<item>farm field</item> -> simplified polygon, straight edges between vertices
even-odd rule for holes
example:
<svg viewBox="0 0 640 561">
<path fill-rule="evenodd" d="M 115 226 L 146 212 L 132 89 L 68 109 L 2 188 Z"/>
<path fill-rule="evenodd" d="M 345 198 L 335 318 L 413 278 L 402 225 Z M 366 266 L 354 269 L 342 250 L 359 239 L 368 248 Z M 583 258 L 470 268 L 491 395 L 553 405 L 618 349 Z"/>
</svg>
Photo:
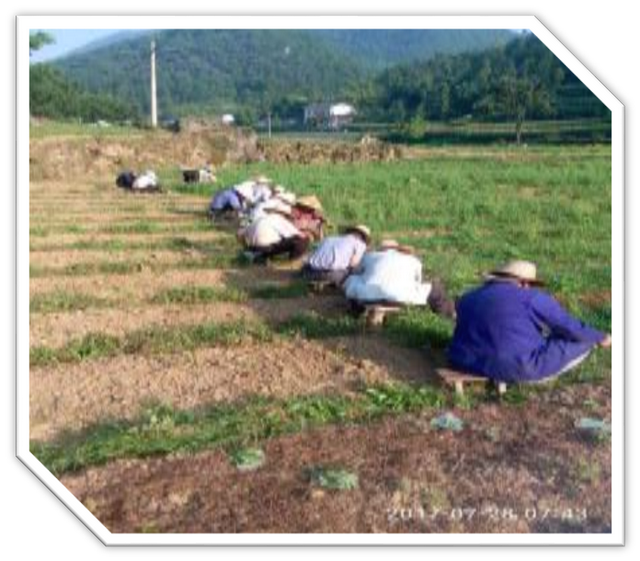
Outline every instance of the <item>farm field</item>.
<svg viewBox="0 0 640 561">
<path fill-rule="evenodd" d="M 298 264 L 278 262 L 262 268 L 243 261 L 232 226 L 211 225 L 205 212 L 213 190 L 261 172 L 300 195 L 312 192 L 320 198 L 333 228 L 358 221 L 371 226 L 376 242 L 386 235 L 417 248 L 427 274 L 442 279 L 454 297 L 478 283 L 483 272 L 512 257 L 535 260 L 549 290 L 580 318 L 603 330 L 611 330 L 611 150 L 608 145 L 516 147 L 463 145 L 454 147 L 411 147 L 399 161 L 379 162 L 229 165 L 219 170 L 217 185 L 181 186 L 174 161 L 157 170 L 166 191 L 156 195 L 134 195 L 115 188 L 115 171 L 81 180 L 64 177 L 50 178 L 39 168 L 30 184 L 30 449 L 111 532 L 609 532 L 611 528 L 611 451 L 608 436 L 587 434 L 575 427 L 583 417 L 611 421 L 611 364 L 608 352 L 594 352 L 580 368 L 552 383 L 509 389 L 503 399 L 479 389 L 459 398 L 437 383 L 436 368 L 443 365 L 453 325 L 424 310 L 405 311 L 373 331 L 346 313 L 346 304 L 339 294 L 314 294 L 294 276 Z M 433 422 L 450 412 L 463 422 L 459 430 L 438 428 Z M 31 141 L 49 143 L 54 158 L 55 136 Z M 47 166 L 47 149 L 41 149 L 38 166 Z"/>
</svg>

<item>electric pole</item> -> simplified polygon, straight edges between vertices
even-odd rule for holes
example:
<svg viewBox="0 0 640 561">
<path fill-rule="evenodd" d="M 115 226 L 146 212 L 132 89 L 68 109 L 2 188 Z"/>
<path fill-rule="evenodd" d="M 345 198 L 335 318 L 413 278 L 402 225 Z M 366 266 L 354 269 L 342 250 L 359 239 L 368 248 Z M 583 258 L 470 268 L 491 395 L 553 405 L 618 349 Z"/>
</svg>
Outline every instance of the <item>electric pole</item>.
<svg viewBox="0 0 640 561">
<path fill-rule="evenodd" d="M 157 109 L 156 86 L 156 76 L 155 53 L 155 40 L 152 40 L 151 43 L 151 124 L 152 128 L 157 128 Z"/>
</svg>

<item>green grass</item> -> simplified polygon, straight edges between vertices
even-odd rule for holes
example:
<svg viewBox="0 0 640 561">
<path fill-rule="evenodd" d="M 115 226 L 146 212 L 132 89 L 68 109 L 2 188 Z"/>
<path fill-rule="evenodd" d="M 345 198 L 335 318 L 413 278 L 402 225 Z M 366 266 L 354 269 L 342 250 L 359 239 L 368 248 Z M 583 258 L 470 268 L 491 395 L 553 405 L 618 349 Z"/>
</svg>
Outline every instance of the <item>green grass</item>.
<svg viewBox="0 0 640 561">
<path fill-rule="evenodd" d="M 265 284 L 248 289 L 248 292 L 251 297 L 257 299 L 270 300 L 296 298 L 301 298 L 309 295 L 309 287 L 306 282 L 294 281 L 287 284 L 269 284 Z"/>
<path fill-rule="evenodd" d="M 298 336 L 309 339 L 319 339 L 345 336 L 360 333 L 364 330 L 364 325 L 362 321 L 346 316 L 338 318 L 327 318 L 315 312 L 301 312 L 284 321 L 276 327 L 277 332 L 288 337 Z"/>
<path fill-rule="evenodd" d="M 246 292 L 236 288 L 228 287 L 190 286 L 185 286 L 168 289 L 159 293 L 153 297 L 152 302 L 158 304 L 182 304 L 191 305 L 201 303 L 226 301 L 227 302 L 247 302 L 248 296 Z"/>
<path fill-rule="evenodd" d="M 277 165 L 266 163 L 220 169 L 218 188 L 238 182 L 255 173 L 263 173 L 301 195 L 314 193 L 320 198 L 332 223 L 337 226 L 361 221 L 372 227 L 374 242 L 389 235 L 415 247 L 424 264 L 425 276 L 435 275 L 441 278 L 454 298 L 479 283 L 483 272 L 509 259 L 520 258 L 536 261 L 541 277 L 548 281 L 548 290 L 565 302 L 572 313 L 604 330 L 611 330 L 611 307 L 608 301 L 596 306 L 583 303 L 579 297 L 591 292 L 611 290 L 611 148 L 607 145 L 539 146 L 520 149 L 513 146 L 435 148 L 428 158 L 412 161 L 355 163 L 351 164 Z M 441 344 L 447 335 L 445 327 L 434 327 L 424 323 L 421 331 L 433 333 Z M 210 194 L 211 186 L 175 186 L 180 192 Z M 427 313 L 415 325 L 429 321 Z"/>
<path fill-rule="evenodd" d="M 399 414 L 438 409 L 446 403 L 446 396 L 439 388 L 404 384 L 371 386 L 352 397 L 337 395 L 322 395 L 299 397 L 283 400 L 256 397 L 237 403 L 222 404 L 196 410 L 176 411 L 168 405 L 152 406 L 133 422 L 106 422 L 93 426 L 82 432 L 62 435 L 58 441 L 50 443 L 31 442 L 30 450 L 56 476 L 91 466 L 100 465 L 119 458 L 142 458 L 154 455 L 222 448 L 233 451 L 254 447 L 260 441 L 280 435 L 338 423 L 362 423 L 391 414 Z"/>
<path fill-rule="evenodd" d="M 147 269 L 161 273 L 168 270 L 219 269 L 242 268 L 248 265 L 237 253 L 233 254 L 223 253 L 185 258 L 184 260 L 172 263 L 160 263 L 156 261 L 143 261 L 97 262 L 81 262 L 61 267 L 51 267 L 30 265 L 30 278 L 36 278 L 69 276 L 73 277 L 93 275 L 128 275 Z"/>
<path fill-rule="evenodd" d="M 109 306 L 110 302 L 104 299 L 81 293 L 70 293 L 62 290 L 49 293 L 38 294 L 30 298 L 30 313 L 40 313 L 67 312 L 81 310 L 85 310 L 91 308 Z"/>
<path fill-rule="evenodd" d="M 238 321 L 225 323 L 210 323 L 172 327 L 168 328 L 154 327 L 133 331 L 121 337 L 117 337 L 98 333 L 90 333 L 79 339 L 73 339 L 62 347 L 54 348 L 39 346 L 30 348 L 30 366 L 46 366 L 63 363 L 71 363 L 125 354 L 159 354 L 191 350 L 204 346 L 237 344 L 244 340 L 270 341 L 273 335 L 269 329 L 262 324 Z"/>
<path fill-rule="evenodd" d="M 122 137 L 141 136 L 150 132 L 130 126 L 112 125 L 108 127 L 101 127 L 93 126 L 88 123 L 85 124 L 72 122 L 54 121 L 46 121 L 37 125 L 31 124 L 29 132 L 30 138 L 34 139 L 50 137 L 77 137 L 80 139 L 84 137 Z"/>
</svg>

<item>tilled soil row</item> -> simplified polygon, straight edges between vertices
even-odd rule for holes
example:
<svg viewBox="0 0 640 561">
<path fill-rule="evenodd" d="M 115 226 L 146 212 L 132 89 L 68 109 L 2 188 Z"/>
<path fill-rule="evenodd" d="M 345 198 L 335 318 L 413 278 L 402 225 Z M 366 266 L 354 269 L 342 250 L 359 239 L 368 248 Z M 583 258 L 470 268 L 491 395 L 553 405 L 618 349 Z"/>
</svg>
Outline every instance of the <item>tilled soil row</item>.
<svg viewBox="0 0 640 561">
<path fill-rule="evenodd" d="M 361 358 L 371 347 L 371 341 L 363 343 L 353 357 L 348 352 L 353 339 L 335 340 L 328 344 L 301 339 L 289 340 L 277 339 L 273 343 L 263 344 L 249 342 L 239 345 L 210 347 L 174 354 L 120 356 L 74 364 L 30 369 L 30 435 L 32 440 L 44 441 L 56 439 L 64 432 L 81 430 L 95 423 L 118 419 L 135 419 L 151 404 L 159 402 L 169 404 L 177 409 L 189 409 L 221 402 L 231 402 L 249 396 L 285 397 L 335 391 L 344 393 L 368 384 L 401 380 L 423 381 L 429 377 L 425 368 L 416 368 L 417 357 L 414 352 L 403 350 L 392 364 Z"/>
<path fill-rule="evenodd" d="M 431 426 L 434 412 L 390 418 L 360 426 L 330 426 L 262 442 L 266 460 L 260 468 L 245 473 L 237 469 L 223 450 L 140 460 L 123 460 L 60 478 L 63 483 L 111 532 L 212 533 L 262 532 L 279 533 L 382 533 L 606 533 L 611 531 L 611 446 L 583 438 L 574 427 L 575 420 L 588 413 L 583 407 L 565 408 L 542 397 L 530 399 L 527 408 L 493 404 L 453 412 L 465 423 L 461 432 L 439 431 Z M 317 468 L 342 468 L 357 476 L 357 488 L 345 490 L 323 489 L 312 475 Z M 579 402 L 607 401 L 606 389 L 586 386 L 570 389 Z"/>
</svg>

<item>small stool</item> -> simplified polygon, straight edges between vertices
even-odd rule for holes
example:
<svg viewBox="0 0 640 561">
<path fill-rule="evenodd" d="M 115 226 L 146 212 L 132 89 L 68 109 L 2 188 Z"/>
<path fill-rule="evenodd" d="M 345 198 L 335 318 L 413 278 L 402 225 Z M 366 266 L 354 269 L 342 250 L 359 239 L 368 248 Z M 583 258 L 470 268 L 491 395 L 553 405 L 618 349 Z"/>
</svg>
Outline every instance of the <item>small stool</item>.
<svg viewBox="0 0 640 561">
<path fill-rule="evenodd" d="M 199 183 L 200 175 L 199 170 L 197 169 L 182 168 L 182 172 L 183 178 L 184 183 Z"/>
<path fill-rule="evenodd" d="M 308 285 L 311 292 L 315 294 L 323 294 L 331 291 L 337 288 L 333 282 L 329 281 L 308 281 Z"/>
<path fill-rule="evenodd" d="M 365 305 L 364 315 L 366 324 L 369 327 L 378 327 L 383 325 L 385 318 L 388 314 L 396 313 L 402 310 L 402 306 L 382 305 Z"/>
<path fill-rule="evenodd" d="M 499 397 L 505 394 L 507 387 L 506 383 L 502 382 L 495 382 L 485 377 L 478 376 L 473 374 L 466 373 L 444 368 L 436 369 L 436 371 L 442 383 L 450 387 L 454 387 L 456 395 L 464 396 L 464 385 L 485 385 L 488 383 L 494 383 L 498 391 Z"/>
</svg>

